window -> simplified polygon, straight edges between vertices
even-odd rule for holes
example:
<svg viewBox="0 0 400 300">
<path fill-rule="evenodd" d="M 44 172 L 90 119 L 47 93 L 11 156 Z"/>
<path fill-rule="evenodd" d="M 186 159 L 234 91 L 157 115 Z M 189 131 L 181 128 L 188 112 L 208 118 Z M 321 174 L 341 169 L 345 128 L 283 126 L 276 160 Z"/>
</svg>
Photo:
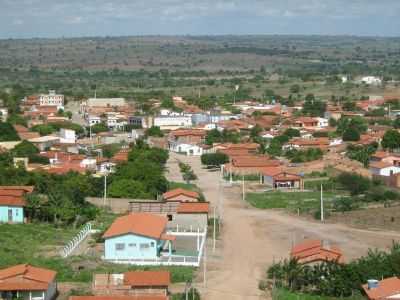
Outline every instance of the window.
<svg viewBox="0 0 400 300">
<path fill-rule="evenodd" d="M 148 243 L 142 243 L 141 245 L 140 243 L 140 248 L 141 250 L 145 250 L 151 247 L 150 246 Z"/>
<path fill-rule="evenodd" d="M 151 247 L 155 247 L 155 243 L 153 242 L 151 242 L 150 245 Z"/>
<path fill-rule="evenodd" d="M 125 244 L 123 243 L 119 243 L 115 244 L 115 249 L 118 250 L 124 250 L 125 248 Z"/>
<path fill-rule="evenodd" d="M 173 220 L 173 216 L 170 214 L 167 215 L 168 221 L 172 221 Z"/>
<path fill-rule="evenodd" d="M 15 215 L 18 216 L 19 214 L 19 210 L 17 208 L 15 211 Z"/>
<path fill-rule="evenodd" d="M 132 247 L 136 247 L 136 243 L 131 243 L 127 246 Z"/>
</svg>

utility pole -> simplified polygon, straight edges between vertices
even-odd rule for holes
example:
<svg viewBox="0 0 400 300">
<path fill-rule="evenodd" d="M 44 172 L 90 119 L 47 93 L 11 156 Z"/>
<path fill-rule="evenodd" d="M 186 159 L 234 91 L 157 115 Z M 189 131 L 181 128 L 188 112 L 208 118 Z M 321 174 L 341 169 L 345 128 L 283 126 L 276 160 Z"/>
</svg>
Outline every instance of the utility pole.
<svg viewBox="0 0 400 300">
<path fill-rule="evenodd" d="M 242 175 L 242 200 L 245 201 L 245 186 L 244 175 Z"/>
<path fill-rule="evenodd" d="M 214 212 L 213 223 L 213 253 L 215 253 L 216 245 L 216 207 L 215 204 L 213 210 L 214 210 L 213 214 Z"/>
<path fill-rule="evenodd" d="M 321 183 L 321 190 L 320 201 L 321 209 L 320 207 L 321 222 L 324 222 L 324 212 L 323 197 L 323 186 Z"/>
<path fill-rule="evenodd" d="M 207 264 L 206 266 L 206 261 L 207 257 L 206 259 L 207 253 L 206 255 L 207 249 L 207 244 L 205 240 L 204 243 L 204 253 L 203 260 L 204 258 L 203 265 L 203 280 L 204 286 L 205 288 L 207 284 L 206 275 L 206 270 Z"/>
<path fill-rule="evenodd" d="M 105 173 L 104 180 L 104 207 L 106 206 L 107 192 L 107 173 Z"/>
</svg>

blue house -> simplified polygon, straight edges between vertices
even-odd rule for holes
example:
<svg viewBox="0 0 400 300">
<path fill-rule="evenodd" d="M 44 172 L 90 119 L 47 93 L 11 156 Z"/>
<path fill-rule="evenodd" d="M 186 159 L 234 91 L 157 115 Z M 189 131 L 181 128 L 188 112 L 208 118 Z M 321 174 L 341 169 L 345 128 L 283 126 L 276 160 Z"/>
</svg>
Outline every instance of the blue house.
<svg viewBox="0 0 400 300">
<path fill-rule="evenodd" d="M 165 234 L 168 218 L 147 213 L 135 213 L 117 218 L 104 234 L 103 237 L 105 240 L 105 250 L 104 259 L 109 260 L 127 260 L 156 259 L 160 257 L 162 249 L 167 248 L 170 256 L 172 252 L 172 242 L 176 238 Z"/>
<path fill-rule="evenodd" d="M 24 207 L 26 206 L 26 202 L 23 197 L 26 192 L 24 189 L 16 187 L 12 190 L 11 187 L 4 187 L 0 186 L 0 223 L 24 223 Z"/>
</svg>

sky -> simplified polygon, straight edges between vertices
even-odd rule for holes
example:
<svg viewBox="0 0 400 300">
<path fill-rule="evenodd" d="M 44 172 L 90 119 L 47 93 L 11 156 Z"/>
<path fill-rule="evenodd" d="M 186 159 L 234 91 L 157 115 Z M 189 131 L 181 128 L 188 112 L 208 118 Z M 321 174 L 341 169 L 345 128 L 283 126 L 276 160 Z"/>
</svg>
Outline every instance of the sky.
<svg viewBox="0 0 400 300">
<path fill-rule="evenodd" d="M 63 37 L 98 36 L 153 35 L 198 35 L 253 34 L 350 35 L 373 36 L 400 36 L 400 0 L 0 0 L 0 38 Z"/>
</svg>

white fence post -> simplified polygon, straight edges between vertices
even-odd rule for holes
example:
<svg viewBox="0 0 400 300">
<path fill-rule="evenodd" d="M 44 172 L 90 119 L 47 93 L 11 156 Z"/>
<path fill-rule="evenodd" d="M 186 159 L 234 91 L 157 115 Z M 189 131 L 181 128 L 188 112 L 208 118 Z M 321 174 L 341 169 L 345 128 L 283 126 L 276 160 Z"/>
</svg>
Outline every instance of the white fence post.
<svg viewBox="0 0 400 300">
<path fill-rule="evenodd" d="M 64 258 L 68 257 L 83 240 L 90 234 L 91 230 L 92 227 L 90 222 L 87 222 L 78 234 L 64 246 L 60 252 L 60 255 Z"/>
</svg>

